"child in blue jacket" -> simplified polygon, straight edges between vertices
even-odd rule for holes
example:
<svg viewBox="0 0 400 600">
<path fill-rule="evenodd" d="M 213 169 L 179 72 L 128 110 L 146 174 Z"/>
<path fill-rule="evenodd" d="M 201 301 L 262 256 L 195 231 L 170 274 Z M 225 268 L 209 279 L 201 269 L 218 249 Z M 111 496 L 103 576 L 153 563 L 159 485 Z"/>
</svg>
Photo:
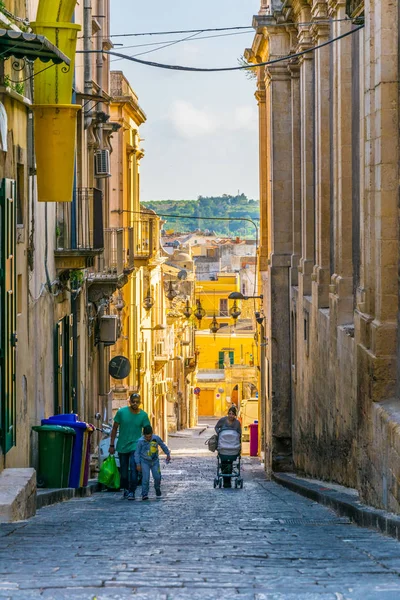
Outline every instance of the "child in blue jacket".
<svg viewBox="0 0 400 600">
<path fill-rule="evenodd" d="M 137 470 L 142 473 L 142 500 L 148 500 L 148 496 L 150 479 L 150 471 L 152 472 L 156 494 L 157 497 L 161 497 L 161 474 L 158 450 L 159 445 L 167 456 L 166 461 L 168 464 L 171 459 L 171 454 L 169 449 L 160 437 L 154 434 L 151 426 L 148 425 L 143 428 L 143 436 L 138 440 L 135 455 L 135 461 L 137 466 Z"/>
</svg>

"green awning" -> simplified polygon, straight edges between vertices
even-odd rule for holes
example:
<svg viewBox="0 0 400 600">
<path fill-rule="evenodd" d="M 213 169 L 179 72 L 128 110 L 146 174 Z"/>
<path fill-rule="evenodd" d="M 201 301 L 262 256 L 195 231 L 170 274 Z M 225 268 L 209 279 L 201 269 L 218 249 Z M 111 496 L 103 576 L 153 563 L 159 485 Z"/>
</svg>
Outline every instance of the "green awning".
<svg viewBox="0 0 400 600">
<path fill-rule="evenodd" d="M 27 59 L 33 61 L 38 59 L 43 62 L 47 62 L 51 61 L 56 64 L 64 63 L 69 66 L 71 60 L 64 54 L 44 36 L 31 33 L 16 31 L 8 29 L 0 29 L 0 59 L 4 59 L 13 56 L 18 59 Z"/>
</svg>

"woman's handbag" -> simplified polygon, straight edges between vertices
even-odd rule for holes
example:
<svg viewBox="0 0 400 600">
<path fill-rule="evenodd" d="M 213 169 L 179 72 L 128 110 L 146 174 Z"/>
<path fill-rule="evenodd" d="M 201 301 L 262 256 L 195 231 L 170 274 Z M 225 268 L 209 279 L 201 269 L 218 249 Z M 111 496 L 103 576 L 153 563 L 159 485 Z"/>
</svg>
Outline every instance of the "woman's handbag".
<svg viewBox="0 0 400 600">
<path fill-rule="evenodd" d="M 215 434 L 209 438 L 205 443 L 208 447 L 209 451 L 214 452 L 216 451 L 218 444 L 218 436 L 219 435 Z"/>
</svg>

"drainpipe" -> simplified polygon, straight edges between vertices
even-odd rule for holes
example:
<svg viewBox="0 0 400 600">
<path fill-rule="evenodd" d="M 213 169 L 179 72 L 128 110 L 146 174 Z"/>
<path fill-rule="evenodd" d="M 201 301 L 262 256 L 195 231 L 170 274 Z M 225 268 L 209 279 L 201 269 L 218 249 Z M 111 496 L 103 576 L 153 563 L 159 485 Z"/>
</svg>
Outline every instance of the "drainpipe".
<svg viewBox="0 0 400 600">
<path fill-rule="evenodd" d="M 84 25 L 83 23 L 84 31 L 84 48 L 85 52 L 84 57 L 84 94 L 92 94 L 92 55 L 89 51 L 91 50 L 92 15 L 91 0 L 84 0 L 84 12 L 83 17 Z M 86 108 L 84 110 L 84 128 L 87 129 L 90 125 L 92 121 L 90 114 L 91 112 L 90 103 L 88 103 Z M 85 102 L 88 102 L 86 99 Z"/>
</svg>

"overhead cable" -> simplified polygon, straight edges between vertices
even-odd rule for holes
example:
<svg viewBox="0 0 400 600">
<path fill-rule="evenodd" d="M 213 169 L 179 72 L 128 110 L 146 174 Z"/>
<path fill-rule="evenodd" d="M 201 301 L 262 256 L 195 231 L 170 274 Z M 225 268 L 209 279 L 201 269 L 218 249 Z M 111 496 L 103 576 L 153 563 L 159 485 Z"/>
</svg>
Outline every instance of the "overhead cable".
<svg viewBox="0 0 400 600">
<path fill-rule="evenodd" d="M 252 69 L 277 63 L 290 60 L 320 49 L 331 44 L 347 37 L 364 28 L 363 24 L 323 43 L 293 54 L 280 57 L 272 60 L 254 64 L 248 64 L 241 66 L 232 67 L 212 68 L 190 67 L 179 65 L 174 65 L 155 62 L 127 56 L 123 54 L 111 51 L 97 50 L 81 50 L 76 53 L 99 53 L 106 54 L 148 66 L 170 70 L 190 72 L 223 72 Z"/>
<path fill-rule="evenodd" d="M 239 35 L 248 34 L 252 33 L 252 31 L 239 31 L 241 32 L 236 32 L 221 34 L 205 36 L 196 37 L 192 36 L 178 40 L 178 42 L 183 41 L 189 41 L 193 40 L 195 41 L 205 39 L 209 39 Z M 161 42 L 156 42 L 150 43 L 140 44 L 125 46 L 121 44 L 123 47 L 123 49 L 137 48 L 155 46 L 159 46 L 165 44 L 172 43 L 165 40 Z"/>
<path fill-rule="evenodd" d="M 185 30 L 162 31 L 150 32 L 131 32 L 119 34 L 114 34 L 102 36 L 101 37 L 113 38 L 116 37 L 136 37 L 143 36 L 166 35 L 182 34 L 199 32 L 200 33 L 207 32 L 240 30 L 251 29 L 255 28 L 251 25 L 249 26 L 239 26 L 215 28 L 208 28 Z M 348 17 L 338 19 L 333 19 L 329 18 L 325 19 L 319 19 L 317 23 L 324 23 L 350 21 L 352 20 Z M 297 26 L 311 25 L 315 23 L 310 21 L 308 22 L 301 22 L 295 24 Z M 283 22 L 279 23 L 274 23 L 272 27 L 281 26 L 286 27 L 289 23 Z"/>
</svg>

